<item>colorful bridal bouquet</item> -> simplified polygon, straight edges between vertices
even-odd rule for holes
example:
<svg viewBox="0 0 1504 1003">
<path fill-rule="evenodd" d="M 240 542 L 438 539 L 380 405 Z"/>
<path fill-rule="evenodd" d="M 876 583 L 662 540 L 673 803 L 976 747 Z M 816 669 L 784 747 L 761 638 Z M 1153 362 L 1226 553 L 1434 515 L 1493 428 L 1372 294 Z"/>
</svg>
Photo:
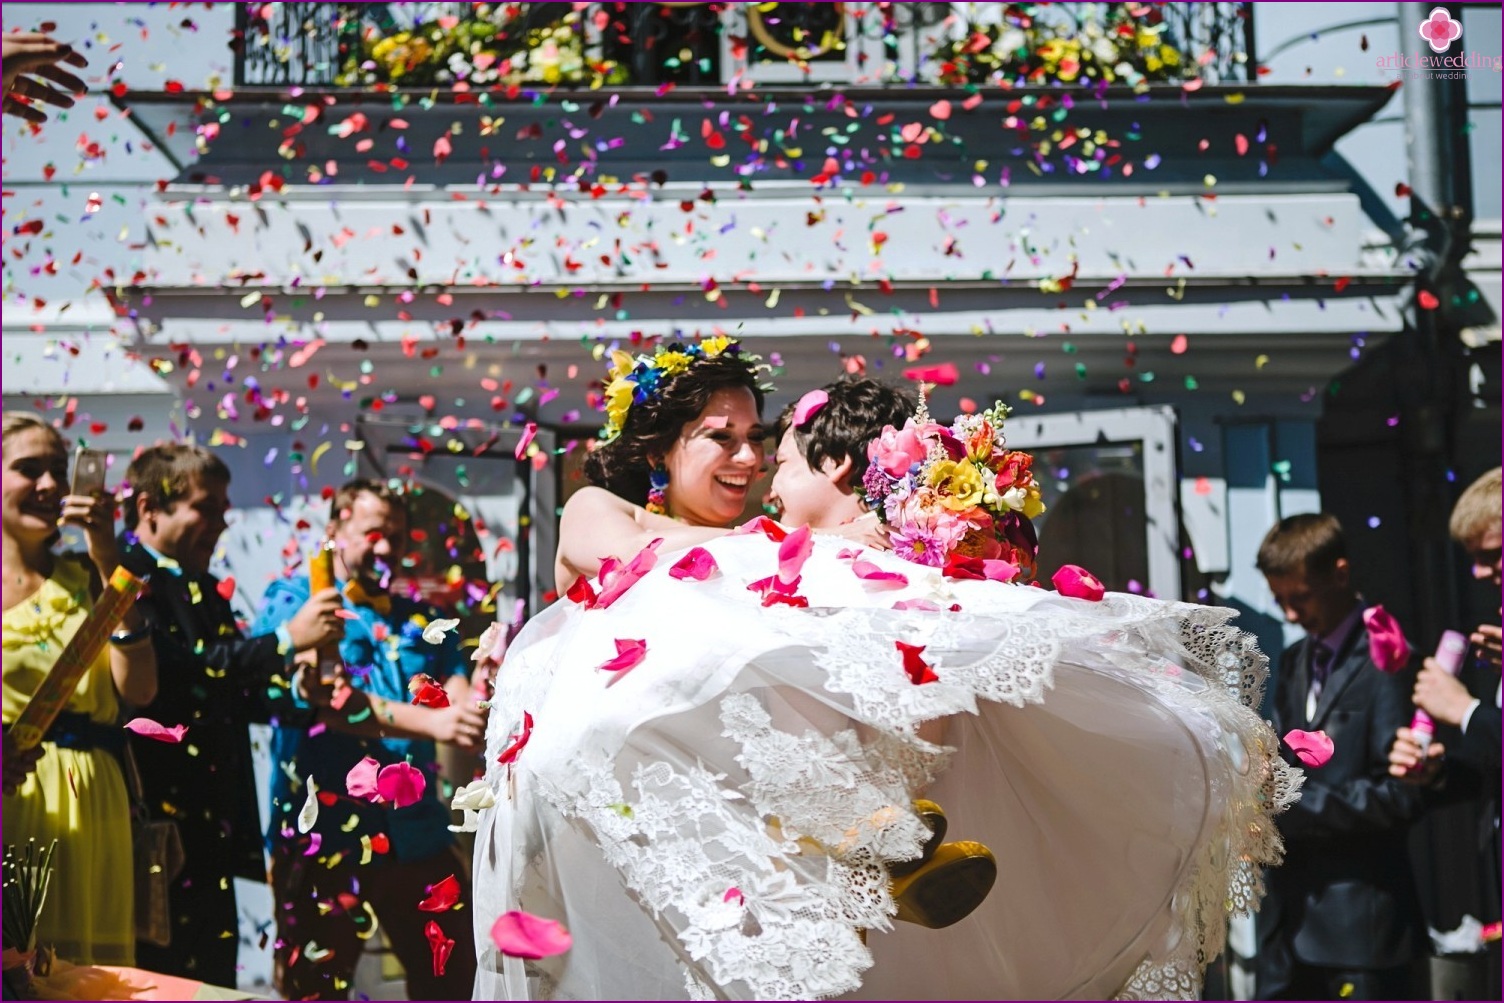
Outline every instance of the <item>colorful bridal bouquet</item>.
<svg viewBox="0 0 1504 1003">
<path fill-rule="evenodd" d="M 1030 520 L 1044 511 L 1040 490 L 1031 472 L 1032 455 L 1007 448 L 1002 425 L 1010 409 L 1000 402 L 983 412 L 958 417 L 949 428 L 931 421 L 924 404 L 899 430 L 890 425 L 867 447 L 870 465 L 862 483 L 866 501 L 888 527 L 895 554 L 912 562 L 943 569 L 948 576 L 1019 582 L 1033 578 L 1039 544 Z"/>
</svg>

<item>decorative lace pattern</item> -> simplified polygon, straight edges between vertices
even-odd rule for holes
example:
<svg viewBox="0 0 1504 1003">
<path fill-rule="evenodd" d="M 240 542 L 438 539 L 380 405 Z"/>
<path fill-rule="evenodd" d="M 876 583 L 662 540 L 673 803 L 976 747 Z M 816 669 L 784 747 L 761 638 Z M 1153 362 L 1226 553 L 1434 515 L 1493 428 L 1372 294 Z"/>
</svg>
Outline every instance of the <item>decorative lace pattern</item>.
<svg viewBox="0 0 1504 1003">
<path fill-rule="evenodd" d="M 605 857 L 653 914 L 675 930 L 684 957 L 718 986 L 741 985 L 743 995 L 761 999 L 819 999 L 854 990 L 873 961 L 856 930 L 885 924 L 892 906 L 881 867 L 855 843 L 835 855 L 814 840 L 793 838 L 792 832 L 744 811 L 724 775 L 698 769 L 680 772 L 661 762 L 634 768 L 630 801 L 606 763 L 590 764 L 576 776 L 585 783 L 570 790 L 540 781 L 541 794 L 567 817 L 589 826 Z M 732 712 L 755 731 L 750 741 L 778 741 L 743 705 Z M 766 760 L 769 765 L 789 760 L 775 754 Z"/>
</svg>

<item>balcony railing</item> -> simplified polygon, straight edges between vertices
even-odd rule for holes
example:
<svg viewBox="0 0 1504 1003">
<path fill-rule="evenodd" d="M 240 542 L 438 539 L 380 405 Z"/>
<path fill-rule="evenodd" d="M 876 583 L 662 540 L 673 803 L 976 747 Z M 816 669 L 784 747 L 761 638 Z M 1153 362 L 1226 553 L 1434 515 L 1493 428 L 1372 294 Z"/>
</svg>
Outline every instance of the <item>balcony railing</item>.
<svg viewBox="0 0 1504 1003">
<path fill-rule="evenodd" d="M 257 3 L 236 5 L 235 76 L 237 86 L 372 88 L 416 87 L 463 91 L 682 85 L 715 87 L 783 83 L 828 83 L 853 85 L 1136 86 L 1159 82 L 1251 83 L 1256 79 L 1251 12 L 1249 3 L 609 3 Z"/>
</svg>

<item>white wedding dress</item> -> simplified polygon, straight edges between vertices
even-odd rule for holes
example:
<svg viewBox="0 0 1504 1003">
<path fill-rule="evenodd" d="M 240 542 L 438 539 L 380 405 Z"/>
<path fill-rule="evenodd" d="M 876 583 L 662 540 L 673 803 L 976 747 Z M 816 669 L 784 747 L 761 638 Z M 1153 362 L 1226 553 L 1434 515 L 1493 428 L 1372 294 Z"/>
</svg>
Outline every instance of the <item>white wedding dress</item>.
<svg viewBox="0 0 1504 1003">
<path fill-rule="evenodd" d="M 856 576 L 846 541 L 819 536 L 797 587 L 809 607 L 764 606 L 747 584 L 778 573 L 778 545 L 757 533 L 708 544 L 719 570 L 705 582 L 671 577 L 672 554 L 606 609 L 562 601 L 532 621 L 515 641 L 498 676 L 488 735 L 488 777 L 498 805 L 482 814 L 474 867 L 479 999 L 901 999 L 1196 998 L 1203 966 L 1222 950 L 1229 914 L 1257 906 L 1260 869 L 1281 854 L 1272 816 L 1296 798 L 1301 775 L 1280 762 L 1275 734 L 1255 715 L 1267 667 L 1251 636 L 1227 626 L 1232 611 L 1114 594 L 1094 604 L 1032 587 L 943 579 L 937 571 L 866 550 L 861 559 L 908 577 L 906 586 Z M 983 841 L 997 855 L 998 879 L 988 899 L 965 920 L 939 931 L 896 922 L 883 862 L 916 857 L 928 833 L 910 807 L 917 796 L 939 802 L 950 821 L 947 839 Z M 561 921 L 574 936 L 568 953 L 532 962 L 499 955 L 489 934 L 496 916 L 514 909 Z M 646 641 L 643 661 L 620 675 L 597 668 L 617 654 L 616 639 Z M 894 642 L 920 645 L 937 681 L 913 683 Z M 496 760 L 521 732 L 525 711 L 534 727 L 510 768 Z M 943 720 L 939 745 L 918 738 L 919 724 Z"/>
</svg>

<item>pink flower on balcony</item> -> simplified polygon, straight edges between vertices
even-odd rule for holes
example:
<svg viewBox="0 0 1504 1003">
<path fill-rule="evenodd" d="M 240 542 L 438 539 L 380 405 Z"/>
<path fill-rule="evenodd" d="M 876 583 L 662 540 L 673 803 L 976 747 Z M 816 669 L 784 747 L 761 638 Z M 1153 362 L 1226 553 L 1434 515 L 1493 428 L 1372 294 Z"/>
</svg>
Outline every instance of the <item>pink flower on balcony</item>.
<svg viewBox="0 0 1504 1003">
<path fill-rule="evenodd" d="M 1443 53 L 1448 50 L 1452 42 L 1456 41 L 1462 35 L 1462 24 L 1453 18 L 1447 8 L 1437 7 L 1432 9 L 1427 19 L 1419 27 L 1419 33 L 1434 52 Z"/>
</svg>

